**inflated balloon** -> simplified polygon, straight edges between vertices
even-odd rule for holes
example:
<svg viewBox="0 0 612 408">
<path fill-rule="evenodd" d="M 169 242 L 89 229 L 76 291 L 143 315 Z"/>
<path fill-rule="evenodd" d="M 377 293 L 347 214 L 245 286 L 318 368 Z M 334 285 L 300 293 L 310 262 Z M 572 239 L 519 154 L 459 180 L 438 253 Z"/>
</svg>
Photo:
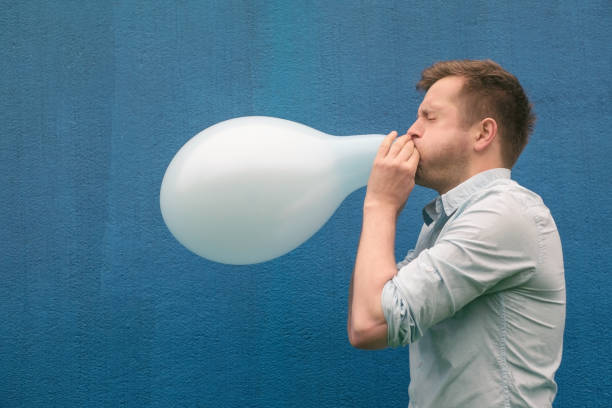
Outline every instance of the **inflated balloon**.
<svg viewBox="0 0 612 408">
<path fill-rule="evenodd" d="M 164 176 L 160 193 L 160 206 L 165 223 L 179 242 L 198 255 L 217 262 L 229 264 L 249 264 L 263 262 L 282 255 L 299 246 L 323 226 L 349 193 L 367 184 L 372 163 L 384 135 L 332 136 L 296 122 L 271 117 L 253 116 L 232 119 L 214 125 L 197 134 L 180 149 L 171 162 Z"/>
</svg>

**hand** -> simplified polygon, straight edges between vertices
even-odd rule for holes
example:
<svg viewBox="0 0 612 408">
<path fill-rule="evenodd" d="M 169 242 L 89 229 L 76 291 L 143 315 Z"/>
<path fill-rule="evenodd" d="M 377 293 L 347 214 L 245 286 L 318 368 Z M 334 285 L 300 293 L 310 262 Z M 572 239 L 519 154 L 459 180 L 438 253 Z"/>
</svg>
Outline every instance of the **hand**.
<svg viewBox="0 0 612 408">
<path fill-rule="evenodd" d="M 368 183 L 364 204 L 364 208 L 384 208 L 399 213 L 402 209 L 415 184 L 415 174 L 420 157 L 411 138 L 406 134 L 397 138 L 397 132 L 393 131 L 387 135 L 380 146 L 374 162 Z"/>
</svg>

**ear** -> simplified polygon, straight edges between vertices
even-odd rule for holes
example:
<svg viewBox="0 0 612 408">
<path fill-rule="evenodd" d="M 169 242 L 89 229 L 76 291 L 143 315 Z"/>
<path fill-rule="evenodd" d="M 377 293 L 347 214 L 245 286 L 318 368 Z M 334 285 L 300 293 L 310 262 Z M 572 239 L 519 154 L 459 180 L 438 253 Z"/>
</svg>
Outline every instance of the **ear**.
<svg viewBox="0 0 612 408">
<path fill-rule="evenodd" d="M 474 150 L 478 152 L 482 152 L 494 141 L 497 136 L 497 132 L 498 128 L 495 119 L 488 117 L 479 122 L 476 126 L 475 131 L 475 137 Z"/>
</svg>

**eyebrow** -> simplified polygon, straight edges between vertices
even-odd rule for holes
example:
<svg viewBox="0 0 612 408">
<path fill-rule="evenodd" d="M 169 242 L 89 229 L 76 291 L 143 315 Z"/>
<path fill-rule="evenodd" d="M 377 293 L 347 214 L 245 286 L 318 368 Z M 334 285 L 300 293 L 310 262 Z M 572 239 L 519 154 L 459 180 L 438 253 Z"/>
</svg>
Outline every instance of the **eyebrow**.
<svg viewBox="0 0 612 408">
<path fill-rule="evenodd" d="M 425 107 L 420 106 L 417 112 L 417 116 L 420 115 L 426 116 L 430 114 L 437 113 L 444 109 L 443 108 L 443 107 L 438 105 L 435 103 L 428 102 Z"/>
<path fill-rule="evenodd" d="M 417 112 L 417 116 L 419 115 L 427 117 L 427 116 L 435 111 L 435 109 L 427 108 L 419 108 Z"/>
</svg>

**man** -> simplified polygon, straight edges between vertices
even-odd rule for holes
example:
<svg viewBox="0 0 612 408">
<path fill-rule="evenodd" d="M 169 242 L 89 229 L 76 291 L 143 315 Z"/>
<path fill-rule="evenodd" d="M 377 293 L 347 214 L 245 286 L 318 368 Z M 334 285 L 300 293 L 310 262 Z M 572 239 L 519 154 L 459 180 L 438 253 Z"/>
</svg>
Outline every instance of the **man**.
<svg viewBox="0 0 612 408">
<path fill-rule="evenodd" d="M 478 407 L 551 407 L 557 388 L 553 377 L 560 363 L 565 316 L 565 286 L 561 244 L 555 223 L 540 197 L 510 179 L 510 171 L 525 145 L 534 122 L 531 106 L 518 80 L 493 61 L 450 61 L 437 63 L 425 70 L 416 88 L 426 91 L 415 121 L 405 135 L 399 137 L 393 131 L 382 142 L 374 162 L 364 202 L 363 225 L 349 296 L 348 334 L 352 346 L 369 349 L 410 344 L 410 408 Z M 416 183 L 435 190 L 441 195 L 423 209 L 424 224 L 415 248 L 397 266 L 394 257 L 395 221 Z"/>
</svg>

